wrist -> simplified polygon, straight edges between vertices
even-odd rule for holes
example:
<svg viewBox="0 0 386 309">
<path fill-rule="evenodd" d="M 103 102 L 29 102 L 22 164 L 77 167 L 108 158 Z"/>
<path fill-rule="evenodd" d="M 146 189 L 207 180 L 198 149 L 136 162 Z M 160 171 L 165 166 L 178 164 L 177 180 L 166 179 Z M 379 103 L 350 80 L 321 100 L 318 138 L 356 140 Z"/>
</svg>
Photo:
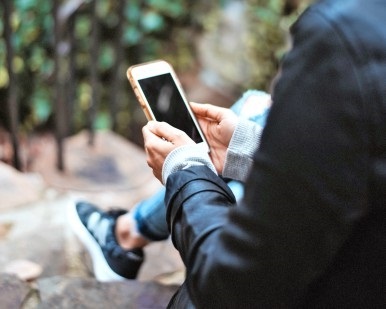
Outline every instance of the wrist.
<svg viewBox="0 0 386 309">
<path fill-rule="evenodd" d="M 193 166 L 205 165 L 209 167 L 215 174 L 217 174 L 216 170 L 207 152 L 201 147 L 195 144 L 193 145 L 187 145 L 179 147 L 175 149 L 167 156 L 163 165 L 162 172 L 162 180 L 163 184 L 166 184 L 167 178 L 173 173 L 186 168 Z"/>
</svg>

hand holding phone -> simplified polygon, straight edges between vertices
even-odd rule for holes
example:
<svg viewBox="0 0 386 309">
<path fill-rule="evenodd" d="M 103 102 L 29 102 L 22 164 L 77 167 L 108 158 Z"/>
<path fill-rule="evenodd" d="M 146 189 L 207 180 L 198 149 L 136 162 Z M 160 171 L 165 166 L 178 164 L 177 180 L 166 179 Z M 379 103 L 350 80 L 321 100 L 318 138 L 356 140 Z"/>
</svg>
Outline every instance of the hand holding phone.
<svg viewBox="0 0 386 309">
<path fill-rule="evenodd" d="M 239 119 L 237 115 L 230 109 L 208 104 L 191 103 L 191 107 L 206 137 L 210 144 L 210 157 L 218 173 L 222 174 L 228 147 Z"/>
<path fill-rule="evenodd" d="M 156 178 L 162 182 L 162 174 L 163 166 L 167 156 L 175 149 L 181 146 L 195 145 L 194 141 L 183 132 L 181 135 L 181 131 L 165 122 L 150 121 L 143 127 L 142 131 L 144 139 L 144 145 L 147 156 L 147 162 Z M 165 138 L 159 138 L 159 136 L 163 136 Z"/>
<path fill-rule="evenodd" d="M 163 121 L 183 131 L 196 143 L 201 147 L 204 147 L 209 153 L 209 147 L 204 135 L 187 101 L 180 83 L 176 74 L 168 62 L 162 60 L 158 60 L 137 65 L 131 66 L 127 71 L 127 76 L 130 82 L 136 96 L 148 120 L 152 120 Z"/>
</svg>

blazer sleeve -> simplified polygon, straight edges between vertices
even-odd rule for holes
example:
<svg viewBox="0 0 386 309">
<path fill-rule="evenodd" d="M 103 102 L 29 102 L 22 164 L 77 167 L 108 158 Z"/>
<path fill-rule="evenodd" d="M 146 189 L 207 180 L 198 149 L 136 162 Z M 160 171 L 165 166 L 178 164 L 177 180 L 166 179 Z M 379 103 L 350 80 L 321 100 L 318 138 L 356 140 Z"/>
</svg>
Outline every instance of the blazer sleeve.
<svg viewBox="0 0 386 309">
<path fill-rule="evenodd" d="M 245 196 L 241 204 L 233 208 L 234 200 L 222 180 L 205 167 L 196 167 L 174 173 L 169 177 L 166 196 L 167 218 L 174 244 L 179 251 L 187 268 L 187 286 L 191 300 L 198 308 L 274 308 L 289 305 L 304 294 L 310 283 L 323 273 L 351 232 L 355 224 L 365 215 L 367 210 L 368 132 L 365 123 L 364 104 L 353 55 L 344 38 L 330 21 L 317 10 L 309 10 L 292 29 L 294 46 L 284 60 L 281 72 L 273 90 L 273 103 L 262 138 L 259 150 L 255 153 L 253 167 L 246 184 Z"/>
</svg>

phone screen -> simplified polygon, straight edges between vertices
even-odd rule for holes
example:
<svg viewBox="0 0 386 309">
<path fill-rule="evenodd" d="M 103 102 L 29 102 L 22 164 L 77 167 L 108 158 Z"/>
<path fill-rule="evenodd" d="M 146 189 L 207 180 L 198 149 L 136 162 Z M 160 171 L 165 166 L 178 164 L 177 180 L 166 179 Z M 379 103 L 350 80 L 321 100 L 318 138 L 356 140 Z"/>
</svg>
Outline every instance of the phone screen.
<svg viewBox="0 0 386 309">
<path fill-rule="evenodd" d="M 183 99 L 170 73 L 137 80 L 148 102 L 157 121 L 163 121 L 185 132 L 191 139 L 197 143 L 204 142 L 200 135 L 191 116 L 186 107 Z"/>
</svg>

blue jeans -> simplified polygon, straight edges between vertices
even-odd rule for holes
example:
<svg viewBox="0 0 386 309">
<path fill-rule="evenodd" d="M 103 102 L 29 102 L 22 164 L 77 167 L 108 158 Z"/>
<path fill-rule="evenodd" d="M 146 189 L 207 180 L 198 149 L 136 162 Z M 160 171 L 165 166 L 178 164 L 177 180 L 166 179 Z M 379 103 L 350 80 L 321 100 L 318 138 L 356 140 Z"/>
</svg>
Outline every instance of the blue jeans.
<svg viewBox="0 0 386 309">
<path fill-rule="evenodd" d="M 166 219 L 166 210 L 164 202 L 165 188 L 163 188 L 148 199 L 142 201 L 135 206 L 132 213 L 135 220 L 136 220 L 138 229 L 141 235 L 152 241 L 163 240 L 167 239 L 169 235 Z M 258 107 L 251 104 L 246 105 L 245 103 L 251 95 L 264 96 L 269 96 L 264 92 L 253 90 L 248 90 L 231 108 L 234 112 L 241 117 L 246 118 L 254 122 L 263 127 L 265 126 L 265 122 L 269 111 L 269 107 L 263 106 Z M 231 180 L 228 185 L 234 194 L 237 200 L 239 200 L 243 197 L 244 189 L 243 184 L 237 181 Z"/>
</svg>

